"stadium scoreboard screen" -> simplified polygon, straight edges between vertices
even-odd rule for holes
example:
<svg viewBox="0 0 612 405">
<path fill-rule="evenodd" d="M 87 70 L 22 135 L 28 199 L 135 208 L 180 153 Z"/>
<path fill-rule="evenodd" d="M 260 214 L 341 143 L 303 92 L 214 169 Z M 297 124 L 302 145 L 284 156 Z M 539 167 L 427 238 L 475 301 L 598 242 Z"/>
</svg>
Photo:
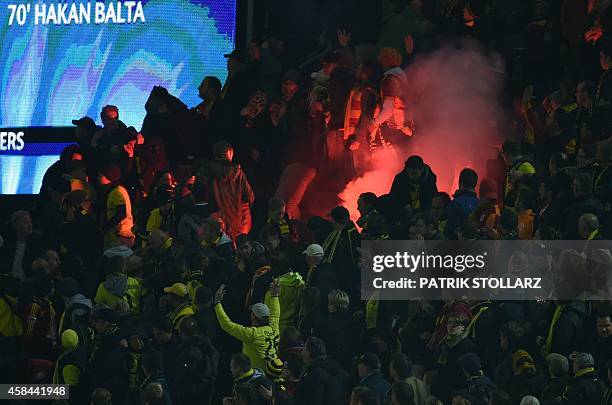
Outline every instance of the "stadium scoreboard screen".
<svg viewBox="0 0 612 405">
<path fill-rule="evenodd" d="M 30 146 L 27 141 L 27 131 L 21 134 L 14 128 L 51 127 L 69 127 L 73 119 L 89 116 L 98 122 L 102 107 L 109 104 L 119 106 L 121 121 L 140 129 L 145 113 L 145 104 L 153 86 L 161 86 L 190 106 L 199 104 L 198 87 L 204 76 L 217 76 L 223 83 L 227 74 L 226 60 L 223 55 L 234 50 L 236 29 L 236 0 L 158 0 L 126 1 L 62 0 L 7 0 L 0 2 L 0 127 L 3 134 L 0 139 L 0 195 L 36 191 L 47 163 L 57 160 L 57 149 L 66 144 L 52 139 Z M 30 164 L 32 156 L 40 156 L 36 164 Z M 45 143 L 60 145 L 41 146 Z"/>
</svg>

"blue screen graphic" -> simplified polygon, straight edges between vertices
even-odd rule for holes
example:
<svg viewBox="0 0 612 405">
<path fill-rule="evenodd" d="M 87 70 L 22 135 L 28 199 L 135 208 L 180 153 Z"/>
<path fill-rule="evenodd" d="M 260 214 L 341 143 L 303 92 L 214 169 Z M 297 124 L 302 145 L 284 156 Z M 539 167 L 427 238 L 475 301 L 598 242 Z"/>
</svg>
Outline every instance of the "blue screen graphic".
<svg viewBox="0 0 612 405">
<path fill-rule="evenodd" d="M 199 104 L 198 85 L 205 76 L 217 76 L 223 83 L 227 74 L 225 54 L 234 49 L 236 26 L 236 0 L 154 0 L 132 1 L 58 0 L 1 0 L 0 5 L 0 128 L 51 126 L 70 126 L 73 119 L 88 115 L 100 124 L 99 114 L 103 106 L 109 104 L 119 106 L 120 120 L 139 129 L 145 116 L 144 106 L 153 86 L 162 86 L 191 107 Z M 57 154 L 41 154 L 33 164 L 33 156 L 8 155 L 0 149 L 0 194 L 37 191 L 47 163 L 57 160 Z"/>
<path fill-rule="evenodd" d="M 43 177 L 48 167 L 57 161 L 61 152 L 69 143 L 26 143 L 23 149 L 19 151 L 6 151 L 0 152 L 0 175 L 2 176 L 0 180 L 0 194 L 37 194 L 40 189 Z"/>
<path fill-rule="evenodd" d="M 144 105 L 153 85 L 163 86 L 191 107 L 199 102 L 197 88 L 203 77 L 208 75 L 217 76 L 223 82 L 227 76 L 225 55 L 234 48 L 236 19 L 236 0 L 175 0 L 121 1 L 47 0 L 39 1 L 3 0 L 0 4 L 0 127 L 67 126 L 74 119 L 87 115 L 99 122 L 99 113 L 104 105 L 111 104 L 119 107 L 122 121 L 139 129 L 145 114 Z M 140 4 L 144 18 L 129 23 L 126 4 Z M 23 25 L 19 25 L 19 20 L 10 6 L 30 6 Z M 78 19 L 68 19 L 70 7 L 62 8 L 64 4 L 75 7 Z M 104 13 L 96 13 L 96 3 L 103 3 Z M 90 14 L 81 14 L 81 7 Z M 98 14 L 106 18 L 97 20 Z"/>
</svg>

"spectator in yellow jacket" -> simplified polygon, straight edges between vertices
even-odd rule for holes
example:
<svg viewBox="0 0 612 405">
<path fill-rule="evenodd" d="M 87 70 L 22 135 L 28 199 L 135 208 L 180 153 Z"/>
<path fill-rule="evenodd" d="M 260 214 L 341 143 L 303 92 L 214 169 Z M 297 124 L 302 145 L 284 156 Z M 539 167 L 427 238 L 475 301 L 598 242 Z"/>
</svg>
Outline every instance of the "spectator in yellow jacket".
<svg viewBox="0 0 612 405">
<path fill-rule="evenodd" d="M 280 285 L 278 280 L 274 280 L 271 285 L 270 290 L 270 294 L 266 294 L 266 303 L 257 303 L 251 306 L 251 322 L 252 326 L 242 326 L 231 321 L 225 312 L 221 303 L 225 292 L 225 286 L 223 285 L 216 291 L 214 309 L 221 328 L 226 332 L 243 343 L 243 353 L 249 357 L 254 368 L 265 369 L 267 361 L 277 357 L 277 353 L 279 337 L 279 328 L 280 306 L 279 301 Z"/>
<path fill-rule="evenodd" d="M 104 304 L 110 307 L 114 307 L 118 301 L 122 300 L 127 302 L 130 308 L 131 313 L 136 314 L 140 314 L 140 299 L 142 295 L 142 283 L 137 279 L 127 276 L 125 270 L 125 263 L 123 258 L 118 255 L 108 259 L 105 269 L 106 277 L 105 281 L 99 285 L 96 295 L 94 300 L 96 304 Z"/>
</svg>

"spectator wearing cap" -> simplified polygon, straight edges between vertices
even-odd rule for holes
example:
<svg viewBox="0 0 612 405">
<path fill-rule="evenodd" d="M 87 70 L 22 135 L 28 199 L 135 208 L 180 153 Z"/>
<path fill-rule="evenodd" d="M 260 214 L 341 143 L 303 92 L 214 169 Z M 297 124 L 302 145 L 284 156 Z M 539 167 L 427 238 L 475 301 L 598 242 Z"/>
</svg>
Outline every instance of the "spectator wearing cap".
<svg viewBox="0 0 612 405">
<path fill-rule="evenodd" d="M 253 87 L 253 73 L 247 69 L 247 56 L 241 50 L 235 49 L 230 53 L 224 55 L 227 60 L 228 75 L 221 92 L 221 97 L 223 101 L 223 105 L 227 122 L 234 123 L 238 121 L 240 111 L 248 102 L 250 96 L 255 89 Z"/>
<path fill-rule="evenodd" d="M 557 353 L 552 353 L 545 357 L 548 367 L 549 380 L 539 397 L 544 403 L 561 402 L 562 395 L 565 387 L 569 381 L 568 370 L 569 372 L 569 360 L 564 356 Z"/>
<path fill-rule="evenodd" d="M 357 250 L 360 240 L 359 233 L 351 220 L 349 212 L 346 208 L 339 206 L 331 210 L 331 217 L 333 226 L 333 230 L 327 237 L 322 245 L 324 252 L 324 263 L 331 264 L 336 272 L 336 280 L 343 283 L 347 283 L 345 289 L 351 297 L 358 291 L 359 276 L 357 278 L 358 266 L 358 254 Z"/>
<path fill-rule="evenodd" d="M 91 140 L 94 135 L 99 128 L 95 123 L 93 119 L 87 116 L 85 116 L 77 120 L 72 120 L 72 124 L 76 126 L 75 131 L 75 137 L 81 149 L 84 153 L 84 158 L 89 159 L 90 157 L 88 151 L 90 146 Z"/>
<path fill-rule="evenodd" d="M 191 299 L 189 295 L 189 291 L 186 285 L 182 283 L 176 283 L 168 287 L 165 287 L 163 291 L 166 293 L 162 298 L 166 305 L 165 309 L 169 311 L 166 315 L 176 331 L 180 327 L 180 323 L 185 317 L 192 316 L 195 314 Z"/>
<path fill-rule="evenodd" d="M 225 232 L 234 240 L 238 234 L 248 234 L 251 229 L 252 224 L 250 208 L 254 201 L 254 194 L 250 184 L 244 172 L 238 164 L 233 163 L 234 149 L 228 141 L 219 141 L 213 147 L 213 160 L 206 161 L 205 166 L 209 177 L 207 181 L 211 186 L 217 207 L 219 207 L 219 215 L 225 225 Z"/>
<path fill-rule="evenodd" d="M 99 175 L 98 180 L 103 192 L 105 202 L 102 208 L 103 213 L 102 218 L 102 230 L 104 233 L 104 250 L 108 249 L 115 246 L 123 245 L 129 248 L 133 246 L 135 240 L 135 236 L 132 231 L 134 224 L 132 214 L 132 205 L 127 189 L 120 184 L 122 175 L 118 166 L 114 165 L 109 165 L 102 169 Z"/>
<path fill-rule="evenodd" d="M 250 359 L 254 367 L 261 369 L 265 369 L 267 359 L 273 358 L 276 356 L 279 334 L 279 325 L 280 307 L 279 302 L 280 286 L 276 280 L 270 285 L 270 294 L 266 294 L 266 303 L 257 303 L 251 306 L 251 326 L 248 327 L 237 324 L 231 321 L 223 309 L 222 302 L 225 292 L 225 286 L 223 285 L 216 291 L 215 298 L 214 308 L 221 328 L 230 335 L 241 342 L 243 351 Z"/>
<path fill-rule="evenodd" d="M 380 360 L 376 354 L 368 352 L 361 356 L 358 361 L 358 372 L 360 380 L 359 385 L 372 389 L 377 395 L 381 403 L 386 399 L 390 387 L 390 383 L 382 377 Z"/>
<path fill-rule="evenodd" d="M 437 178 L 428 165 L 424 163 L 423 159 L 417 155 L 413 155 L 406 160 L 403 171 L 395 176 L 391 189 L 390 194 L 397 202 L 403 206 L 410 206 L 413 211 L 425 211 L 431 209 L 432 200 L 437 191 Z"/>
<path fill-rule="evenodd" d="M 321 295 L 321 307 L 323 311 L 326 311 L 328 307 L 328 294 L 337 287 L 336 273 L 333 266 L 329 263 L 324 261 L 324 250 L 319 244 L 311 244 L 303 252 L 307 264 L 308 270 L 305 282 L 305 287 L 314 287 L 318 288 Z"/>
<path fill-rule="evenodd" d="M 574 353 L 570 358 L 572 362 L 573 377 L 565 388 L 563 395 L 563 403 L 572 404 L 598 404 L 600 403 L 606 389 L 606 385 L 604 381 L 598 379 L 593 356 L 589 353 Z"/>
<path fill-rule="evenodd" d="M 127 351 L 127 342 L 118 328 L 119 314 L 106 306 L 100 306 L 93 309 L 90 319 L 95 335 L 89 357 L 89 361 L 86 369 L 87 379 L 91 383 L 91 387 L 103 387 L 108 389 L 118 401 L 126 397 L 129 386 L 129 369 L 131 361 L 130 356 Z"/>
<path fill-rule="evenodd" d="M 467 381 L 467 390 L 462 390 L 462 395 L 467 394 L 466 396 L 472 399 L 472 404 L 479 405 L 487 405 L 493 392 L 497 389 L 497 385 L 483 373 L 480 359 L 475 353 L 469 352 L 459 356 L 458 361 L 461 367 Z"/>
<path fill-rule="evenodd" d="M 43 253 L 46 244 L 41 234 L 33 230 L 32 219 L 29 211 L 20 210 L 12 213 L 10 217 L 10 225 L 6 231 L 2 235 L 3 243 L 0 247 L 0 273 L 7 274 L 16 279 L 23 280 L 31 276 L 33 261 Z"/>
<path fill-rule="evenodd" d="M 83 400 L 83 385 L 81 380 L 87 361 L 87 348 L 80 342 L 77 332 L 71 329 L 66 329 L 61 335 L 61 341 L 62 353 L 57 359 L 55 363 L 55 369 L 52 381 L 53 384 L 66 384 L 70 386 L 70 391 L 71 397 L 75 403 L 80 399 Z"/>
<path fill-rule="evenodd" d="M 79 340 L 83 346 L 90 344 L 90 335 L 89 318 L 92 308 L 92 303 L 91 299 L 85 297 L 80 291 L 80 287 L 78 281 L 73 278 L 68 277 L 61 280 L 57 285 L 57 292 L 63 301 L 65 310 L 59 317 L 59 332 L 60 336 L 65 330 L 70 329 L 75 331 L 78 335 Z"/>
<path fill-rule="evenodd" d="M 142 295 L 142 284 L 138 279 L 128 276 L 125 271 L 125 261 L 121 256 L 116 256 L 106 259 L 104 270 L 105 272 L 105 280 L 98 287 L 94 300 L 95 304 L 103 304 L 112 307 L 119 301 L 124 301 L 128 303 L 131 314 L 140 314 L 140 302 Z"/>
</svg>

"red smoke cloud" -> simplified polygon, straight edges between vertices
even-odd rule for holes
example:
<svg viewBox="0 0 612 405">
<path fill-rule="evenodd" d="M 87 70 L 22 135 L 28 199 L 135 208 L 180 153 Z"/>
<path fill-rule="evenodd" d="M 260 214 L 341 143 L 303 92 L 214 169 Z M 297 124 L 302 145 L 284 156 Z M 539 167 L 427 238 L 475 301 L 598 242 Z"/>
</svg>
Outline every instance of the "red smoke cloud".
<svg viewBox="0 0 612 405">
<path fill-rule="evenodd" d="M 457 187 L 459 173 L 465 166 L 476 170 L 481 181 L 486 175 L 486 160 L 495 158 L 501 142 L 501 129 L 506 122 L 499 102 L 503 77 L 499 55 L 486 56 L 475 43 L 465 42 L 458 46 L 445 46 L 428 55 L 418 57 L 406 70 L 409 84 L 406 90 L 410 103 L 408 107 L 416 125 L 416 130 L 408 148 L 399 154 L 399 161 L 383 154 L 376 157 L 373 171 L 349 183 L 338 196 L 349 210 L 353 219 L 357 219 L 356 201 L 359 194 L 369 191 L 379 195 L 388 193 L 394 177 L 403 167 L 403 161 L 412 154 L 420 155 L 437 176 L 439 190 L 453 193 Z"/>
</svg>

